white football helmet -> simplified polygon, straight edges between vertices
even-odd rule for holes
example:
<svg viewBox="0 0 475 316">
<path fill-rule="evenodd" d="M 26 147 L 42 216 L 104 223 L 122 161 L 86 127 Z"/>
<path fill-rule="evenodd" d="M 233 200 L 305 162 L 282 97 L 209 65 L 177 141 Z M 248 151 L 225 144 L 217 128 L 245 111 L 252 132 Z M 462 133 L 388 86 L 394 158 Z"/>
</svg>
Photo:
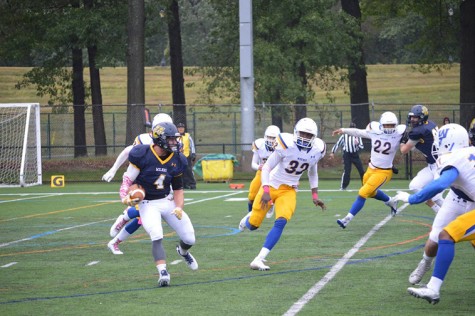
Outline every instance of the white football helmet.
<svg viewBox="0 0 475 316">
<path fill-rule="evenodd" d="M 461 148 L 468 147 L 469 145 L 469 137 L 468 133 L 465 128 L 458 124 L 452 123 L 441 126 L 439 129 L 434 140 L 433 154 L 440 156 L 441 154 L 449 153 Z"/>
<path fill-rule="evenodd" d="M 396 128 L 398 124 L 398 120 L 396 116 L 393 112 L 385 112 L 381 115 L 380 120 L 380 129 L 386 134 L 392 134 L 396 132 Z"/>
<path fill-rule="evenodd" d="M 265 145 L 267 149 L 267 150 L 272 151 L 276 145 L 277 143 L 277 137 L 280 133 L 280 128 L 274 125 L 271 125 L 266 128 L 264 135 Z"/>
<path fill-rule="evenodd" d="M 294 130 L 294 141 L 297 146 L 303 148 L 311 148 L 314 140 L 317 136 L 318 132 L 318 128 L 316 123 L 310 118 L 302 118 L 296 123 Z M 307 133 L 313 135 L 309 138 L 304 136 L 300 133 Z"/>
<path fill-rule="evenodd" d="M 152 130 L 154 129 L 156 125 L 162 122 L 164 122 L 173 123 L 172 119 L 168 114 L 164 113 L 160 113 L 154 116 L 152 123 Z"/>
</svg>

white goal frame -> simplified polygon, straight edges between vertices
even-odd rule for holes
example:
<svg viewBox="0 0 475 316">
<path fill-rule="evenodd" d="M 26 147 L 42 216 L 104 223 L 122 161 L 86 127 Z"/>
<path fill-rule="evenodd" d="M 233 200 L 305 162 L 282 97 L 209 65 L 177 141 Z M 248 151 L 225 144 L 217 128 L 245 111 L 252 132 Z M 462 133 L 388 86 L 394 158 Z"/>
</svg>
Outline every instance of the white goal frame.
<svg viewBox="0 0 475 316">
<path fill-rule="evenodd" d="M 11 168 L 8 172 L 5 170 L 0 170 L 0 187 L 22 187 L 42 184 L 41 134 L 40 119 L 40 103 L 18 103 L 4 104 L 0 103 L 0 128 L 4 125 L 11 126 L 7 132 L 2 129 L 2 135 L 0 137 L 0 150 L 3 150 L 0 154 L 0 168 L 5 169 Z M 17 109 L 17 113 L 7 113 L 8 108 Z M 15 133 L 21 135 L 14 139 Z M 11 130 L 12 135 L 6 134 Z M 12 130 L 17 126 L 19 130 Z"/>
</svg>

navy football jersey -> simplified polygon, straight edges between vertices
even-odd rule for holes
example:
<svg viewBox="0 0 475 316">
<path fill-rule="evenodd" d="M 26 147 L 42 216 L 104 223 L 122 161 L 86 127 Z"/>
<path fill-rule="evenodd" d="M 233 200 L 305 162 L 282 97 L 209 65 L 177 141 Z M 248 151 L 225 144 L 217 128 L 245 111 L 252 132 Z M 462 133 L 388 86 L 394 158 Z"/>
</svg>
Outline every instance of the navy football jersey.
<svg viewBox="0 0 475 316">
<path fill-rule="evenodd" d="M 437 126 L 434 122 L 429 120 L 423 124 L 412 128 L 409 132 L 408 136 L 410 140 L 418 142 L 415 146 L 424 156 L 428 164 L 432 164 L 436 162 L 437 157 L 432 155 L 432 148 L 434 141 L 434 136 L 437 131 Z"/>
<path fill-rule="evenodd" d="M 129 153 L 129 162 L 140 170 L 139 174 L 135 181 L 135 183 L 142 185 L 146 192 L 146 200 L 152 200 L 164 198 L 170 193 L 170 184 L 174 190 L 183 189 L 183 184 L 182 175 L 187 165 L 187 158 L 181 153 L 171 153 L 167 158 L 162 160 L 153 149 L 153 145 L 135 145 Z"/>
</svg>

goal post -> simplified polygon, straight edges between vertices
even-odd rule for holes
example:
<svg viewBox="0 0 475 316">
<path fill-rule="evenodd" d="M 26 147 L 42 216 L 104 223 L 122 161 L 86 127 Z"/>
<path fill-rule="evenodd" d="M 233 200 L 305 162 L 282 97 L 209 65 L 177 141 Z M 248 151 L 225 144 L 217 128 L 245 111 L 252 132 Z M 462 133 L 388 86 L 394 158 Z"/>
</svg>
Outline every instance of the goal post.
<svg viewBox="0 0 475 316">
<path fill-rule="evenodd" d="M 41 185 L 42 181 L 41 146 L 40 119 L 40 105 L 37 103 L 27 103 L 5 104 L 0 104 L 0 187 L 11 187 Z"/>
</svg>

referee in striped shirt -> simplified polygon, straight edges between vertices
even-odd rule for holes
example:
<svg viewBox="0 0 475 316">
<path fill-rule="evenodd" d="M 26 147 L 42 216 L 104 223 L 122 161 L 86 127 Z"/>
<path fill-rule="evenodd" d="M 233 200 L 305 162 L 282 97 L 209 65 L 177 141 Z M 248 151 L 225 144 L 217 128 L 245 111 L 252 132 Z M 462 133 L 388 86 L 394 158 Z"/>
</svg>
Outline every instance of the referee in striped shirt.
<svg viewBox="0 0 475 316">
<path fill-rule="evenodd" d="M 351 174 L 352 164 L 354 164 L 358 171 L 360 175 L 361 180 L 363 179 L 364 171 L 362 163 L 359 156 L 359 151 L 364 148 L 362 138 L 360 137 L 356 137 L 345 134 L 342 134 L 338 140 L 331 150 L 330 159 L 333 159 L 335 151 L 336 152 L 340 146 L 343 152 L 343 156 L 344 170 L 342 175 L 341 186 L 340 190 L 346 190 L 346 189 L 350 182 L 350 178 Z M 350 128 L 356 128 L 356 124 L 352 122 L 350 124 Z"/>
</svg>

